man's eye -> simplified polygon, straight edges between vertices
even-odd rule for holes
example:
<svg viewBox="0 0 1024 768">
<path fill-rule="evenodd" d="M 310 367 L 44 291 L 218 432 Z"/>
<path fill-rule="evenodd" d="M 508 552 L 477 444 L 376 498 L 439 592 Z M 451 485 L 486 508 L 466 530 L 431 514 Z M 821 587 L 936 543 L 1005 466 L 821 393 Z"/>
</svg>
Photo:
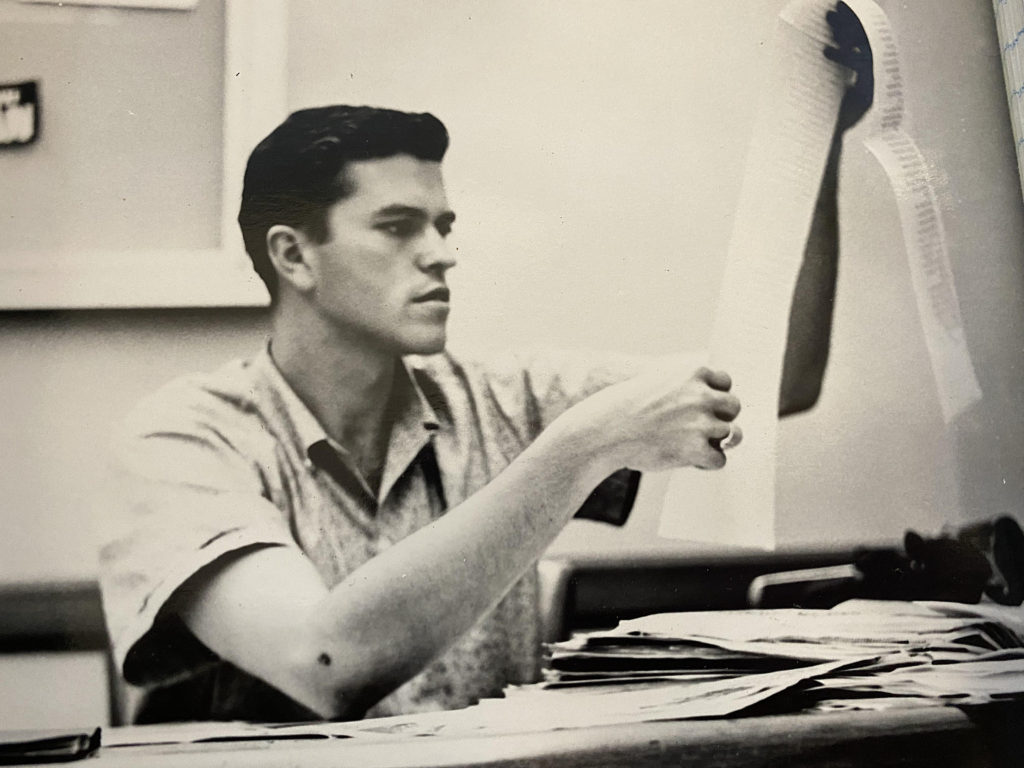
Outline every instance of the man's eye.
<svg viewBox="0 0 1024 768">
<path fill-rule="evenodd" d="M 410 237 L 415 234 L 419 226 L 417 222 L 407 221 L 399 221 L 385 222 L 378 225 L 378 229 L 389 235 L 400 238 L 405 238 Z"/>
</svg>

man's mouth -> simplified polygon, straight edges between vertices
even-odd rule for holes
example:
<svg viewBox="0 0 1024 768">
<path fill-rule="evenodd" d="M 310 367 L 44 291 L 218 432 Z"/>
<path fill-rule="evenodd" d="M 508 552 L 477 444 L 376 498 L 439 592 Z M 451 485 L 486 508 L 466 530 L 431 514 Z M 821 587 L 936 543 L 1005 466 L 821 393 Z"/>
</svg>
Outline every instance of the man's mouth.
<svg viewBox="0 0 1024 768">
<path fill-rule="evenodd" d="M 419 296 L 414 299 L 414 302 L 418 303 L 422 303 L 434 301 L 449 302 L 450 298 L 450 290 L 446 287 L 439 287 Z"/>
</svg>

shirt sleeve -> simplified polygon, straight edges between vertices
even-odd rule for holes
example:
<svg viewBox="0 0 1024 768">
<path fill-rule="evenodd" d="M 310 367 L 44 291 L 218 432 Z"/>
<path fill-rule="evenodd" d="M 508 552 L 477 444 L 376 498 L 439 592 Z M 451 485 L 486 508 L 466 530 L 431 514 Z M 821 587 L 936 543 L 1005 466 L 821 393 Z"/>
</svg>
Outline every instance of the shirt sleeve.
<svg viewBox="0 0 1024 768">
<path fill-rule="evenodd" d="M 115 440 L 111 471 L 95 503 L 95 516 L 100 539 L 100 585 L 114 656 L 128 682 L 138 685 L 166 684 L 185 677 L 217 661 L 168 609 L 172 596 L 204 568 L 228 553 L 256 546 L 296 546 L 283 513 L 264 495 L 259 462 L 245 456 L 212 426 L 185 421 L 171 428 L 132 430 Z"/>
</svg>

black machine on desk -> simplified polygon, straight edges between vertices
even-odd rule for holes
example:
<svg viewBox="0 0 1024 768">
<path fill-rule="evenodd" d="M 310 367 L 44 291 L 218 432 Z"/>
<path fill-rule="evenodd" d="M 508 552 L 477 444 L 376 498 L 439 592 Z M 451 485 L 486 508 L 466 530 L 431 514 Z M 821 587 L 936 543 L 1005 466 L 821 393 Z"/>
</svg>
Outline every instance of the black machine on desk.
<svg viewBox="0 0 1024 768">
<path fill-rule="evenodd" d="M 759 576 L 750 583 L 748 600 L 751 607 L 768 608 L 789 607 L 828 608 L 850 599 L 925 600 L 977 603 L 984 597 L 1003 605 L 1020 605 L 1024 600 L 1024 532 L 1013 518 L 1004 516 L 929 538 L 910 530 L 904 535 L 903 549 L 866 549 L 857 551 L 849 564 L 779 572 Z"/>
</svg>

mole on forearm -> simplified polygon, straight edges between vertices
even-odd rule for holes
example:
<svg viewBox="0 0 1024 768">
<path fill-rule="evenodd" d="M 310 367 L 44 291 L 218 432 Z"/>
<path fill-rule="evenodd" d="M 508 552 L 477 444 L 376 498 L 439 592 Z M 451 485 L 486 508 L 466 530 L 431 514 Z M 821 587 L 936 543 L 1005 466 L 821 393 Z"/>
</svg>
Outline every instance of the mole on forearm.
<svg viewBox="0 0 1024 768">
<path fill-rule="evenodd" d="M 323 666 L 330 666 L 332 662 L 330 655 L 326 653 L 321 653 L 317 659 L 318 663 Z"/>
</svg>

